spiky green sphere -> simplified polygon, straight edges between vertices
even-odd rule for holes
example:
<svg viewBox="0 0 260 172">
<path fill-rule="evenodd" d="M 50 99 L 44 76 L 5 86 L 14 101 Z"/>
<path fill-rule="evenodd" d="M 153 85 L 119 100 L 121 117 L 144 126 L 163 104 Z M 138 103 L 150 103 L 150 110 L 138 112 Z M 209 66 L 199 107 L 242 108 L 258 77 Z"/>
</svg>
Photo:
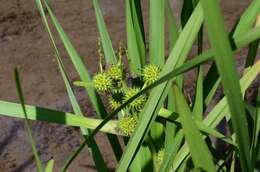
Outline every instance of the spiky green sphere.
<svg viewBox="0 0 260 172">
<path fill-rule="evenodd" d="M 118 126 L 119 130 L 123 135 L 130 136 L 132 135 L 134 131 L 138 121 L 138 119 L 136 115 L 132 115 L 134 116 L 129 116 L 121 118 L 119 121 Z"/>
<path fill-rule="evenodd" d="M 112 82 L 111 78 L 106 74 L 108 73 L 102 72 L 97 74 L 93 77 L 93 80 L 94 86 L 97 90 L 97 91 L 101 92 L 105 92 L 112 88 Z"/>
<path fill-rule="evenodd" d="M 123 75 L 124 77 L 123 69 L 122 65 L 112 65 L 110 69 L 108 71 L 108 76 L 111 78 L 113 87 L 115 89 L 120 89 L 122 87 L 123 83 Z"/>
<path fill-rule="evenodd" d="M 158 68 L 160 67 L 152 64 L 150 64 L 146 66 L 145 67 L 143 70 L 143 71 L 142 75 L 145 82 L 145 83 L 150 84 L 154 82 L 159 78 L 159 74 L 161 70 L 162 69 Z"/>
<path fill-rule="evenodd" d="M 122 65 L 112 65 L 109 70 L 108 73 L 109 77 L 111 77 L 111 79 L 116 80 L 122 80 L 123 76 L 123 70 Z"/>
<path fill-rule="evenodd" d="M 156 155 L 155 158 L 154 162 L 155 164 L 154 163 L 156 171 L 159 171 L 159 169 L 163 161 L 164 156 L 165 152 L 165 149 L 160 149 Z"/>
<path fill-rule="evenodd" d="M 138 97 L 130 103 L 128 107 L 131 109 L 129 110 L 136 110 L 138 111 L 142 109 L 146 101 L 146 97 L 145 95 L 141 95 Z M 126 101 L 138 93 L 141 90 L 138 88 L 132 88 L 128 89 L 125 93 L 124 101 Z"/>
<path fill-rule="evenodd" d="M 112 98 L 111 96 L 109 99 L 109 101 L 110 107 L 114 110 L 118 108 L 121 104 L 121 102 Z"/>
</svg>

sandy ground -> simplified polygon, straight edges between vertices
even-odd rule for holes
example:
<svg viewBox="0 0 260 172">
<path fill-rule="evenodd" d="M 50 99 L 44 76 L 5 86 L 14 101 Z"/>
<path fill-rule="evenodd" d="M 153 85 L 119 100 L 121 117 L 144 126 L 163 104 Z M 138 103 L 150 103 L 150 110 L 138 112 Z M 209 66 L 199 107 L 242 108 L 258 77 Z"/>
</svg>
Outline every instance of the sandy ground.
<svg viewBox="0 0 260 172">
<path fill-rule="evenodd" d="M 22 83 L 26 99 L 26 103 L 31 104 L 54 108 L 65 111 L 70 111 L 71 109 L 63 82 L 54 57 L 53 51 L 49 43 L 48 37 L 43 28 L 40 17 L 33 0 L 0 0 L 0 100 L 17 101 L 13 72 L 14 67 L 18 67 L 22 78 Z M 57 16 L 65 30 L 68 34 L 89 70 L 93 74 L 97 69 L 97 54 L 96 49 L 98 34 L 93 8 L 90 0 L 56 0 L 51 2 Z M 0 117 L 0 172 L 23 171 L 36 171 L 31 151 L 23 125 L 23 121 L 4 117 Z M 58 169 L 74 148 L 80 144 L 81 140 L 79 130 L 69 127 L 41 122 L 38 122 L 34 124 L 33 130 L 42 159 L 45 164 L 52 156 L 55 160 L 55 169 Z M 115 47 L 119 44 L 120 41 L 125 42 L 124 8 L 124 0 L 101 0 L 102 11 Z M 234 0 L 228 1 L 223 0 L 222 4 L 226 22 L 227 28 L 230 28 L 249 2 L 249 0 L 243 1 L 238 1 Z M 88 151 L 84 151 L 72 165 L 69 171 L 96 171 Z M 104 154 L 109 168 L 113 171 L 115 164 L 115 160 L 108 145 L 106 138 L 102 135 L 98 135 L 97 140 Z M 69 73 L 69 77 L 74 81 L 79 79 L 71 63 L 59 40 L 57 45 L 60 47 L 65 66 Z M 82 90 L 76 89 L 77 95 L 86 114 L 93 114 L 88 102 L 84 97 L 85 95 Z M 243 59 L 245 53 L 241 52 L 238 59 Z M 192 73 L 186 77 L 194 77 Z M 147 9 L 144 14 L 147 18 Z M 146 26 L 148 22 L 146 19 Z"/>
</svg>

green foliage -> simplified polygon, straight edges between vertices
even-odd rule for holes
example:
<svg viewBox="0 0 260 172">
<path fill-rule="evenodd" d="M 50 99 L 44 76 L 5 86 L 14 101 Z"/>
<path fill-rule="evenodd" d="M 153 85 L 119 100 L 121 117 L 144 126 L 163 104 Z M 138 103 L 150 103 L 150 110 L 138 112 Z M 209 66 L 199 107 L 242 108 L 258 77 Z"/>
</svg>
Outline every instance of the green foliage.
<svg viewBox="0 0 260 172">
<path fill-rule="evenodd" d="M 43 170 L 41 163 L 34 144 L 28 120 L 38 120 L 61 124 L 69 126 L 80 127 L 85 141 L 71 155 L 64 164 L 61 171 L 66 171 L 70 165 L 84 148 L 87 144 L 98 171 L 108 171 L 105 161 L 94 138 L 99 131 L 107 134 L 115 156 L 119 162 L 116 167 L 116 171 L 120 172 L 131 171 L 158 171 L 162 172 L 175 171 L 234 171 L 235 167 L 244 172 L 256 170 L 259 162 L 259 93 L 256 104 L 251 103 L 242 97 L 260 72 L 260 62 L 255 62 L 260 37 L 259 20 L 259 0 L 253 0 L 233 28 L 231 34 L 226 32 L 221 11 L 217 0 L 184 0 L 181 12 L 181 30 L 173 12 L 171 0 L 149 0 L 149 29 L 144 27 L 142 5 L 148 5 L 138 0 L 125 0 L 127 49 L 123 49 L 121 44 L 118 51 L 114 51 L 111 38 L 102 15 L 102 10 L 99 5 L 103 1 L 92 0 L 100 37 L 98 48 L 99 72 L 91 75 L 55 15 L 47 0 L 35 0 L 42 18 L 44 26 L 49 36 L 65 86 L 73 108 L 72 113 L 58 111 L 24 104 L 18 73 L 16 73 L 16 78 L 20 104 L 0 100 L 0 114 L 25 119 L 29 136 L 39 171 Z M 74 90 L 62 61 L 63 60 L 56 45 L 56 40 L 53 34 L 56 30 L 80 78 L 74 85 L 84 87 L 97 115 L 101 119 L 85 117 L 74 94 Z M 246 61 L 244 71 L 240 80 L 236 71 L 235 60 L 233 52 L 249 45 L 250 47 Z M 185 71 L 197 70 L 197 77 L 194 97 L 189 97 L 183 84 Z M 224 97 L 215 104 L 213 108 L 209 106 L 221 83 L 224 89 Z M 229 134 L 220 132 L 217 127 L 223 119 L 231 123 L 224 124 L 231 129 Z M 211 45 L 209 50 L 203 51 L 203 44 L 204 28 L 207 32 Z M 198 45 L 198 55 L 187 60 L 194 43 Z M 54 160 L 50 160 L 44 171 L 49 172 L 53 171 Z M 123 153 L 117 136 L 124 137 L 125 148 Z M 220 152 L 217 145 L 220 140 L 226 145 L 224 151 Z M 204 63 L 213 62 L 209 70 L 205 70 Z M 101 96 L 110 104 L 107 108 L 101 100 Z M 165 23 L 169 25 L 167 35 L 164 31 Z M 149 42 L 146 43 L 145 34 L 149 31 Z M 48 15 L 44 13 L 44 8 L 48 10 Z M 53 25 L 54 32 L 49 25 Z M 124 63 L 126 57 L 128 64 Z M 148 52 L 145 46 L 149 47 Z"/>
</svg>

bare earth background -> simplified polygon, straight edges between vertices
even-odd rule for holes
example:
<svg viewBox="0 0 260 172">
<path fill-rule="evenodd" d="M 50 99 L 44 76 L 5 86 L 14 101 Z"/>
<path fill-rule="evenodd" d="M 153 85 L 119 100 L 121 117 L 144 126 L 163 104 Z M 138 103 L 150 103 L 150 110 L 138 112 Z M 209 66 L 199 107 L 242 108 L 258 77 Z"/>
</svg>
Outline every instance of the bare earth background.
<svg viewBox="0 0 260 172">
<path fill-rule="evenodd" d="M 22 78 L 22 82 L 27 104 L 37 105 L 54 108 L 65 111 L 70 111 L 71 109 L 64 85 L 54 57 L 52 49 L 49 43 L 47 34 L 43 29 L 42 23 L 33 0 L 0 0 L 0 100 L 17 101 L 13 72 L 14 67 L 18 67 Z M 51 2 L 55 13 L 74 44 L 89 70 L 93 73 L 97 70 L 97 54 L 96 49 L 98 34 L 93 8 L 90 0 L 56 0 Z M 11 171 L 22 172 L 20 171 L 32 172 L 36 171 L 35 165 L 26 133 L 24 129 L 22 120 L 4 117 L 0 117 L 0 171 L 7 172 Z M 46 163 L 52 156 L 55 160 L 55 169 L 58 170 L 64 161 L 81 142 L 81 136 L 77 129 L 60 125 L 50 124 L 42 122 L 34 122 L 33 130 L 43 162 Z M 124 7 L 124 0 L 100 0 L 102 11 L 115 47 L 117 47 L 120 41 L 125 42 Z M 221 0 L 222 7 L 225 17 L 227 28 L 233 25 L 237 18 L 249 3 L 249 0 L 240 1 L 232 0 L 227 1 Z M 85 150 L 72 165 L 69 171 L 96 171 L 91 158 Z M 115 162 L 115 158 L 111 155 L 111 151 L 106 138 L 102 134 L 98 134 L 97 140 L 104 154 L 109 168 L 114 172 Z M 59 43 L 66 68 L 70 75 L 70 77 L 73 81 L 79 79 L 70 61 L 59 41 Z M 81 89 L 76 89 L 77 95 L 87 115 L 94 115 L 86 98 L 84 100 L 85 94 Z M 245 56 L 245 51 L 241 51 L 237 55 L 240 66 Z M 145 6 L 146 26 L 147 24 L 148 9 Z M 192 87 L 192 83 L 186 83 L 187 88 Z M 186 77 L 193 77 L 195 74 L 189 73 Z M 180 9 L 178 4 L 175 11 Z"/>
</svg>

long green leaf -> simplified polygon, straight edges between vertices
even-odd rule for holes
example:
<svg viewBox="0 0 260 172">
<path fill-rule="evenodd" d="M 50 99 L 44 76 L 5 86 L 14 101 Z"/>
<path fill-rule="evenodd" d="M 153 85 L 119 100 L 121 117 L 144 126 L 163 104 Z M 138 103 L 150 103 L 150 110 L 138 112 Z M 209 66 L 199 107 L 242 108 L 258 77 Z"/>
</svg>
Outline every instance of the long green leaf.
<svg viewBox="0 0 260 172">
<path fill-rule="evenodd" d="M 165 3 L 165 10 L 167 22 L 169 30 L 169 39 L 170 49 L 172 49 L 177 40 L 179 35 L 177 26 L 174 16 L 174 14 L 172 6 L 171 0 L 166 0 Z"/>
<path fill-rule="evenodd" d="M 257 40 L 253 42 L 249 45 L 249 48 L 246 60 L 245 65 L 244 67 L 246 68 L 253 65 L 256 57 L 257 56 L 257 52 L 259 44 L 259 40 Z"/>
<path fill-rule="evenodd" d="M 61 72 L 64 82 L 66 86 L 67 92 L 69 96 L 70 100 L 72 104 L 73 109 L 75 113 L 80 115 L 83 116 L 83 114 L 78 103 L 71 87 L 71 84 L 65 71 L 64 66 L 61 59 L 60 54 L 57 47 L 54 39 L 49 27 L 45 14 L 43 13 L 42 4 L 39 4 L 38 6 L 42 16 L 44 25 L 49 35 L 50 40 L 53 47 L 55 51 L 55 56 L 57 60 L 59 68 Z M 98 171 L 107 171 L 107 168 L 101 153 L 94 139 L 92 139 L 89 144 L 90 150 L 93 156 L 92 156 L 95 163 Z M 89 132 L 87 129 L 81 128 L 81 130 L 84 136 L 87 137 L 85 136 L 89 134 Z M 51 10 L 47 2 L 45 0 L 44 3 L 48 11 L 52 11 Z"/>
<path fill-rule="evenodd" d="M 164 158 L 159 171 L 161 172 L 165 172 L 170 171 L 172 164 L 173 161 L 176 155 L 178 150 L 181 145 L 182 141 L 184 137 L 183 131 L 181 130 L 182 131 L 178 131 L 178 132 L 174 138 L 174 139 L 171 145 L 168 145 L 169 148 L 164 148 L 168 151 L 165 151 L 165 153 Z"/>
<path fill-rule="evenodd" d="M 51 18 L 51 20 L 55 27 L 58 32 L 63 44 L 64 44 L 65 48 L 71 59 L 82 81 L 87 82 L 91 82 L 91 78 L 89 73 L 82 61 L 79 55 L 73 46 L 69 39 L 69 38 L 65 32 L 55 16 L 50 8 L 48 8 L 48 11 Z M 86 89 L 94 108 L 97 114 L 100 118 L 103 118 L 107 116 L 107 113 L 101 99 L 95 89 L 91 87 L 87 88 L 89 89 Z M 112 147 L 112 148 L 117 160 L 119 160 L 121 156 L 122 152 L 122 150 L 119 141 L 116 136 L 110 135 L 108 134 L 107 136 Z"/>
<path fill-rule="evenodd" d="M 181 13 L 181 24 L 183 28 L 187 22 L 189 18 L 192 13 L 193 9 L 193 0 L 183 0 L 183 3 Z"/>
<path fill-rule="evenodd" d="M 230 119 L 228 106 L 227 102 L 226 97 L 223 97 L 219 102 L 210 112 L 206 118 L 203 121 L 206 125 L 211 127 L 214 128 L 219 124 L 221 120 L 223 120 L 226 115 L 226 119 L 228 120 Z M 256 78 L 260 71 L 260 61 L 258 61 L 255 65 L 248 69 L 248 70 L 240 80 L 241 89 L 242 93 L 245 93 L 246 90 L 254 80 Z M 188 155 L 189 154 L 189 150 L 188 149 L 187 144 L 184 144 L 178 153 L 178 154 L 174 160 L 173 165 L 173 169 L 176 170 Z"/>
<path fill-rule="evenodd" d="M 97 23 L 101 40 L 103 49 L 104 51 L 105 56 L 107 63 L 111 64 L 115 64 L 117 63 L 117 59 L 114 52 L 111 40 L 109 36 L 108 32 L 106 28 L 105 22 L 103 18 L 102 13 L 97 0 L 92 0 L 95 11 Z"/>
<path fill-rule="evenodd" d="M 260 35 L 260 26 L 259 26 L 255 28 L 254 28 L 243 34 L 240 35 L 242 36 L 237 36 L 233 37 L 235 44 L 237 48 L 241 48 L 245 45 L 249 44 L 249 43 L 258 39 L 259 39 Z"/>
<path fill-rule="evenodd" d="M 234 33 L 234 36 L 237 36 L 241 34 L 246 33 L 246 31 L 250 30 L 250 28 L 252 28 L 254 23 L 256 19 L 256 17 L 260 11 L 260 1 L 258 0 L 253 0 L 249 6 L 245 11 L 240 19 L 238 24 L 237 25 L 236 29 Z"/>
<path fill-rule="evenodd" d="M 82 127 L 90 129 L 94 129 L 103 121 L 100 119 L 96 119 L 85 117 L 81 117 L 80 115 L 76 115 L 71 113 L 54 110 L 30 105 L 25 105 L 28 117 L 28 119 L 32 120 L 36 120 L 43 121 L 71 126 L 78 127 Z M 4 101 L 0 101 L 0 114 L 6 116 L 20 118 L 25 118 L 23 114 L 23 111 L 19 108 L 20 104 Z M 117 130 L 117 121 L 111 120 L 107 123 L 101 129 L 101 131 L 113 134 L 119 134 Z"/>
<path fill-rule="evenodd" d="M 192 119 L 192 116 L 188 105 L 183 94 L 182 94 L 177 86 L 173 86 L 174 91 L 178 99 L 176 101 L 175 99 L 177 106 L 177 111 L 179 114 L 179 116 L 183 131 L 185 136 L 185 140 L 187 141 L 189 149 L 190 150 L 192 159 L 194 163 L 195 167 L 205 169 L 203 170 L 212 171 L 216 171 L 215 166 L 213 162 L 212 156 L 206 144 L 202 138 L 196 125 Z"/>
<path fill-rule="evenodd" d="M 165 0 L 160 1 L 156 0 L 150 0 L 150 19 L 149 17 L 150 24 L 150 28 L 149 26 L 150 31 L 149 36 L 150 36 L 149 41 L 150 63 L 161 66 L 163 66 L 164 62 L 164 18 Z M 151 136 L 156 146 L 160 147 L 163 143 L 162 139 L 164 131 L 164 128 L 162 124 L 155 122 L 154 121 L 151 127 Z"/>
<path fill-rule="evenodd" d="M 196 119 L 202 120 L 203 118 L 203 70 L 202 66 L 200 66 L 197 71 L 199 73 L 197 74 L 196 89 L 195 100 L 193 109 L 192 113 Z"/>
<path fill-rule="evenodd" d="M 238 45 L 237 40 L 235 37 L 239 38 L 242 37 L 247 38 L 248 36 L 243 34 L 251 34 L 247 32 L 251 32 L 250 29 L 253 25 L 253 24 L 256 20 L 256 17 L 259 12 L 259 10 L 260 4 L 258 0 L 253 0 L 248 8 L 247 8 L 238 22 L 231 31 L 229 35 L 231 42 L 231 44 L 235 43 L 236 45 L 231 47 L 234 49 L 235 48 L 241 47 L 240 48 L 242 47 Z M 204 81 L 204 86 L 207 86 L 204 88 L 209 88 L 204 92 L 204 96 L 207 96 L 210 88 L 212 88 L 214 84 L 215 89 L 219 84 L 218 83 L 219 77 L 215 63 L 210 67 L 210 71 L 207 75 Z M 246 67 L 250 64 L 252 64 L 254 59 L 253 57 L 255 52 L 255 47 L 254 49 L 256 43 L 253 43 L 250 47 L 248 55 L 246 62 Z M 211 92 L 216 93 L 212 89 Z M 243 44 L 246 45 L 245 41 Z M 252 42 L 252 40 L 249 42 L 248 43 Z"/>
<path fill-rule="evenodd" d="M 236 140 L 238 144 L 240 161 L 243 171 L 251 171 L 250 156 L 248 155 L 249 149 L 249 133 L 243 101 L 239 83 L 238 76 L 235 69 L 235 64 L 232 51 L 224 26 L 224 20 L 220 10 L 218 2 L 215 0 L 201 0 L 202 4 L 205 15 L 205 19 L 208 30 L 209 38 L 211 42 L 213 48 L 217 50 L 215 59 L 222 81 L 224 87 L 224 91 L 227 98 L 231 114 L 233 128 L 236 134 Z"/>
<path fill-rule="evenodd" d="M 38 171 L 41 172 L 43 171 L 43 168 L 42 163 L 40 159 L 33 136 L 31 129 L 31 125 L 28 119 L 27 110 L 25 105 L 25 101 L 23 95 L 22 86 L 21 88 L 20 77 L 17 68 L 15 68 L 14 74 L 15 78 L 17 93 L 19 99 L 21 104 L 22 113 L 20 114 L 23 114 L 25 119 L 25 125 L 27 132 L 31 145 L 32 150 L 36 163 Z"/>
<path fill-rule="evenodd" d="M 135 36 L 137 41 L 138 48 L 142 64 L 143 65 L 144 65 L 146 61 L 146 57 L 145 40 L 145 34 L 143 20 L 142 10 L 141 1 L 139 0 L 130 0 L 131 6 L 131 11 L 133 24 L 135 32 Z"/>
<path fill-rule="evenodd" d="M 164 62 L 164 0 L 159 1 L 157 0 L 150 0 L 150 14 L 149 18 L 150 24 L 149 30 L 150 28 L 149 39 L 149 43 L 150 59 L 150 63 L 152 63 L 158 65 L 163 66 Z"/>
<path fill-rule="evenodd" d="M 207 105 L 211 99 L 220 83 L 220 79 L 217 71 L 217 67 L 215 63 L 212 64 L 214 65 L 211 65 L 210 69 L 204 80 L 204 84 L 203 82 L 204 88 L 204 96 L 206 104 Z M 245 33 L 239 35 L 233 38 L 232 38 L 234 45 L 232 48 L 233 48 L 233 51 L 236 51 L 248 44 L 253 42 L 259 39 L 260 37 L 260 27 L 257 27 Z M 211 51 L 210 49 L 209 51 Z M 251 49 L 250 51 L 252 51 Z M 253 51 L 252 53 L 254 53 Z M 212 55 L 213 57 L 213 54 Z M 209 95 L 210 94 L 212 95 Z"/>
<path fill-rule="evenodd" d="M 54 160 L 52 159 L 48 161 L 45 169 L 45 172 L 53 172 L 54 164 Z"/>
<path fill-rule="evenodd" d="M 134 27 L 134 23 L 132 13 L 132 2 L 133 4 L 132 0 L 127 0 L 125 1 L 126 7 L 126 26 L 127 38 L 128 56 L 128 60 L 131 70 L 131 71 L 134 76 L 141 73 L 142 66 L 144 65 L 144 61 L 142 59 L 142 55 L 138 48 L 138 41 L 136 35 L 137 37 Z"/>
<path fill-rule="evenodd" d="M 166 0 L 164 4 L 165 4 L 165 10 L 166 20 L 166 24 L 168 24 L 169 34 L 168 38 L 169 44 L 169 48 L 171 51 L 177 41 L 179 34 L 179 32 L 177 26 L 176 21 L 174 17 L 174 13 L 171 0 Z M 172 150 L 172 145 L 174 144 L 178 145 L 175 136 L 177 129 L 177 128 L 176 124 L 166 121 L 165 134 L 165 152 L 170 152 L 171 148 Z M 174 95 L 172 90 L 170 90 L 168 95 L 167 104 L 167 108 L 174 111 L 175 110 Z M 174 157 L 174 154 L 168 155 L 169 154 L 165 154 L 165 158 L 167 159 L 171 157 Z M 177 147 L 174 148 L 176 148 L 175 150 L 177 151 Z M 161 167 L 163 165 L 162 163 Z"/>
<path fill-rule="evenodd" d="M 260 146 L 259 136 L 260 132 L 260 86 L 258 89 L 258 93 L 256 102 L 255 115 L 254 120 L 254 124 L 252 138 L 250 151 L 252 162 L 252 163 L 253 168 L 256 164 L 257 159 L 257 155 L 259 152 L 259 150 L 258 150 Z"/>
</svg>

